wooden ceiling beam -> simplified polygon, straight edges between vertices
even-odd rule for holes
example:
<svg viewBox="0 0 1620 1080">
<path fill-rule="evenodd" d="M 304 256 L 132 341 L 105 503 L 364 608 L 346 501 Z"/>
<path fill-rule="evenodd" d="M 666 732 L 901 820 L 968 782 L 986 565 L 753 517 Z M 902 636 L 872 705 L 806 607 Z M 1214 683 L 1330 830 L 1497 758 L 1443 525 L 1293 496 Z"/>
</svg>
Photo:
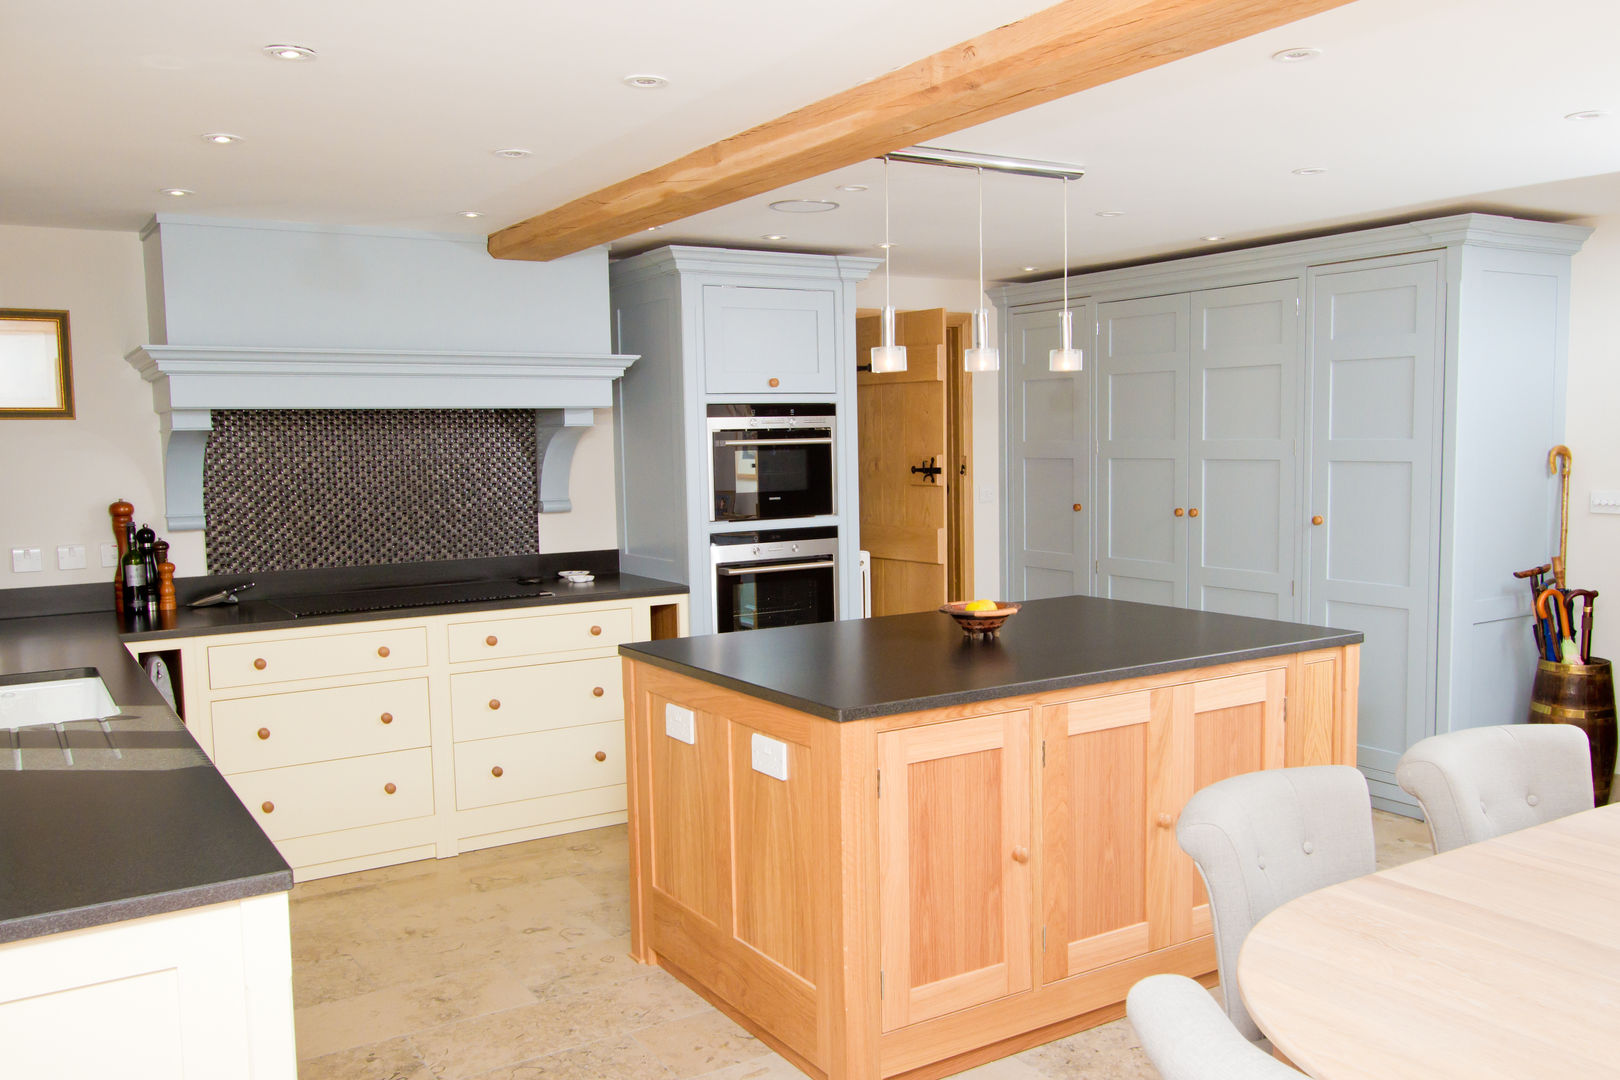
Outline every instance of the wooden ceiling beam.
<svg viewBox="0 0 1620 1080">
<path fill-rule="evenodd" d="M 1135 74 L 1345 4 L 1351 0 L 1064 0 L 1058 4 L 610 186 L 490 234 L 487 249 L 496 258 L 547 261 L 678 220 Z"/>
</svg>

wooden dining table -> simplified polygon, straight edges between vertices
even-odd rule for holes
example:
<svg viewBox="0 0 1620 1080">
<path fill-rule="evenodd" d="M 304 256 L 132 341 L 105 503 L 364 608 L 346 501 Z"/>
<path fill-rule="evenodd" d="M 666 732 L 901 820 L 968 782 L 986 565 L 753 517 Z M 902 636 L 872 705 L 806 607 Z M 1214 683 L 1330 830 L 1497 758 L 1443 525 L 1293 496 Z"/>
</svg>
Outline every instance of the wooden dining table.
<svg viewBox="0 0 1620 1080">
<path fill-rule="evenodd" d="M 1280 906 L 1253 927 L 1238 957 L 1238 982 L 1249 1012 L 1280 1054 L 1317 1080 L 1465 1077 L 1562 1080 L 1620 1076 L 1620 804 L 1587 811 L 1309 893 Z"/>
</svg>

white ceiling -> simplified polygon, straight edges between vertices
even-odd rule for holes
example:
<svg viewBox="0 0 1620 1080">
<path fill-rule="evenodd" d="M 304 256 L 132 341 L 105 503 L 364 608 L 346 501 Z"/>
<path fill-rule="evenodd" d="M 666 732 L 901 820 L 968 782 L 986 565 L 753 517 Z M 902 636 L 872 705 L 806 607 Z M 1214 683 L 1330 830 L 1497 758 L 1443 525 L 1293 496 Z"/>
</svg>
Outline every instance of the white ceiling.
<svg viewBox="0 0 1620 1080">
<path fill-rule="evenodd" d="M 0 38 L 0 88 L 8 100 L 0 165 L 0 223 L 135 230 L 155 211 L 484 234 L 1046 6 L 1038 0 L 828 0 L 810 8 L 745 0 L 694 0 L 676 5 L 613 0 L 591 4 L 490 0 L 453 7 L 427 0 L 293 0 L 272 5 L 176 0 L 155 7 L 111 0 L 8 5 Z M 1610 0 L 1358 0 L 1343 8 L 940 140 L 942 146 L 1082 163 L 1089 175 L 1071 187 L 1073 266 L 1217 247 L 1199 236 L 1225 234 L 1229 243 L 1464 206 L 1568 216 L 1620 211 L 1620 5 Z M 670 241 L 874 254 L 882 233 L 882 165 L 872 161 L 616 243 L 616 255 Z M 895 273 L 962 278 L 976 273 L 973 173 L 891 165 Z M 1060 261 L 1058 183 L 992 174 L 986 178 L 987 277 L 1048 276 Z M 784 197 L 835 198 L 844 205 L 828 215 L 781 215 L 765 205 Z M 273 62 L 258 51 L 274 41 L 307 44 L 320 53 L 315 63 Z M 1299 44 L 1323 49 L 1320 59 L 1290 66 L 1270 61 L 1272 52 Z M 618 80 L 644 70 L 670 77 L 667 89 L 634 92 Z M 217 130 L 244 136 L 237 146 L 209 146 L 198 136 Z M 489 152 L 508 145 L 534 149 L 531 159 L 506 162 Z M 1564 114 L 1596 107 L 1616 116 L 1574 124 Z M 157 194 L 169 185 L 197 190 L 183 201 Z M 835 193 L 838 183 L 867 183 L 866 193 Z M 1308 165 L 1330 170 L 1307 178 L 1290 171 Z"/>
</svg>

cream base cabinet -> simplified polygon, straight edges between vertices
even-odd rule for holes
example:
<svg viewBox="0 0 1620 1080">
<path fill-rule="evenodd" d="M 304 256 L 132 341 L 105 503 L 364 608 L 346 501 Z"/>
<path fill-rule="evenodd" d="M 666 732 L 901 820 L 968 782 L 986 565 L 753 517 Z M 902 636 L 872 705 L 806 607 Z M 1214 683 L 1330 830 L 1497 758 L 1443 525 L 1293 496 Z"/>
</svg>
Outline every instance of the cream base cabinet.
<svg viewBox="0 0 1620 1080">
<path fill-rule="evenodd" d="M 0 945 L 0 1075 L 32 1080 L 296 1080 L 287 893 L 276 893 Z"/>
<path fill-rule="evenodd" d="M 626 821 L 623 707 L 618 644 L 687 632 L 685 596 L 661 596 L 197 637 L 178 642 L 187 725 L 302 881 Z M 177 648 L 173 639 L 130 643 L 131 651 Z"/>
<path fill-rule="evenodd" d="M 1073 592 L 1353 629 L 1366 634 L 1357 761 L 1381 807 L 1414 813 L 1413 801 L 1394 783 L 1393 765 L 1412 743 L 1430 734 L 1524 719 L 1534 670 L 1528 593 L 1512 573 L 1543 563 L 1559 537 L 1556 492 L 1544 466 L 1549 447 L 1563 442 L 1570 265 L 1590 229 L 1472 213 L 1070 277 L 1074 310 L 1095 313 L 1075 329 L 1095 345 L 1077 384 L 1052 394 L 1040 328 L 1055 324 L 1060 281 L 1009 285 L 998 291 L 1004 337 L 1005 578 L 1011 600 Z M 1080 518 L 1072 536 L 1055 524 Z"/>
</svg>

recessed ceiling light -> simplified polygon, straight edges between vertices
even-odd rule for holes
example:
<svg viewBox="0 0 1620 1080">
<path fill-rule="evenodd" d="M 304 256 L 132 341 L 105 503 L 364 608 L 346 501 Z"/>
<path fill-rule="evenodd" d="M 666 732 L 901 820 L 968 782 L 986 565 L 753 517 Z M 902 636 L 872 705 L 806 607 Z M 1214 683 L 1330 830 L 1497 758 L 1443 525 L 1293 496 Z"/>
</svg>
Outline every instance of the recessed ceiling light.
<svg viewBox="0 0 1620 1080">
<path fill-rule="evenodd" d="M 836 186 L 836 190 L 844 192 L 855 193 L 863 192 L 869 190 L 868 185 L 862 184 L 844 184 Z"/>
<path fill-rule="evenodd" d="M 659 75 L 647 73 L 639 73 L 625 76 L 622 81 L 627 86 L 638 89 L 658 89 L 666 87 L 669 82 L 668 78 Z"/>
<path fill-rule="evenodd" d="M 459 215 L 465 218 L 474 219 L 484 216 L 482 212 L 471 210 L 458 211 Z"/>
<path fill-rule="evenodd" d="M 886 250 L 890 249 L 896 245 L 891 242 L 878 242 L 875 246 L 880 249 Z"/>
<path fill-rule="evenodd" d="M 204 134 L 200 137 L 209 143 L 221 145 L 226 145 L 242 141 L 240 136 L 227 133 L 218 132 Z"/>
<path fill-rule="evenodd" d="M 1032 272 L 1038 268 L 1034 266 L 1026 266 L 1022 267 L 1022 272 Z"/>
<path fill-rule="evenodd" d="M 1324 174 L 1328 172 L 1328 169 L 1324 167 L 1303 167 L 1292 170 L 1293 175 L 1306 176 L 1311 176 Z"/>
<path fill-rule="evenodd" d="M 1095 216 L 1102 218 L 1113 218 L 1125 216 L 1125 211 L 1113 210 L 1095 212 Z"/>
<path fill-rule="evenodd" d="M 532 151 L 521 148 L 502 148 L 491 151 L 495 156 L 510 159 L 521 159 L 532 155 Z"/>
<path fill-rule="evenodd" d="M 1604 110 L 1596 109 L 1582 110 L 1565 115 L 1564 119 L 1576 122 L 1591 121 L 1606 118 L 1609 114 Z"/>
<path fill-rule="evenodd" d="M 1312 60 L 1323 54 L 1320 49 L 1312 47 L 1294 47 L 1281 50 L 1271 55 L 1272 60 L 1282 63 L 1296 63 Z"/>
<path fill-rule="evenodd" d="M 784 234 L 765 234 L 760 238 L 769 241 L 781 241 L 787 238 Z"/>
<path fill-rule="evenodd" d="M 165 188 L 160 190 L 160 193 L 167 196 L 179 198 L 196 194 L 195 190 L 178 188 Z"/>
<path fill-rule="evenodd" d="M 661 225 L 656 225 L 654 226 L 648 227 L 646 231 L 658 231 L 662 230 L 663 226 Z"/>
<path fill-rule="evenodd" d="M 769 204 L 770 209 L 778 212 L 804 214 L 829 212 L 839 208 L 839 203 L 828 200 L 790 199 L 777 201 Z"/>
<path fill-rule="evenodd" d="M 307 61 L 316 59 L 316 53 L 314 49 L 304 46 L 292 44 L 273 44 L 263 47 L 262 51 L 269 56 L 276 59 L 288 61 Z"/>
<path fill-rule="evenodd" d="M 1226 240 L 1227 236 L 1219 234 L 1208 234 L 1200 237 L 1200 240 L 1206 242 L 1217 242 Z"/>
</svg>

